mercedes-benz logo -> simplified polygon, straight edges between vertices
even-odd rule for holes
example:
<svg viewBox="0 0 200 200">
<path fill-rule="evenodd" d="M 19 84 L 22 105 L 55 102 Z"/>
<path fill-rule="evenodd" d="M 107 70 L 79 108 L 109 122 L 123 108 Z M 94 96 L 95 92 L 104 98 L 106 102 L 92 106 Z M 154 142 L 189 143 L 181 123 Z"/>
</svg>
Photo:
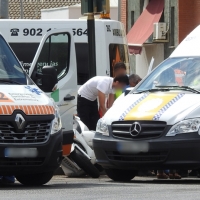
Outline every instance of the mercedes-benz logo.
<svg viewBox="0 0 200 200">
<path fill-rule="evenodd" d="M 25 124 L 25 120 L 21 114 L 17 114 L 15 118 L 15 122 L 19 130 L 22 130 L 23 129 Z"/>
<path fill-rule="evenodd" d="M 135 137 L 139 135 L 142 129 L 141 125 L 139 124 L 141 123 L 135 122 L 131 125 L 130 130 L 130 135 L 134 137 Z"/>
</svg>

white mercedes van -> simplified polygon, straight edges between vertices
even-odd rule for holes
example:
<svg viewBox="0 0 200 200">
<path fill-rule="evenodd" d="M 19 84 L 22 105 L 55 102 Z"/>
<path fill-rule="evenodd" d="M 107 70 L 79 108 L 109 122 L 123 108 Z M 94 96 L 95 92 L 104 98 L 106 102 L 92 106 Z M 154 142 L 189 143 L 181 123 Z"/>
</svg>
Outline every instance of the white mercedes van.
<svg viewBox="0 0 200 200">
<path fill-rule="evenodd" d="M 98 123 L 95 137 L 93 141 L 94 150 L 98 163 L 104 167 L 107 174 L 110 178 L 116 181 L 129 181 L 136 175 L 138 170 L 163 169 L 200 169 L 200 53 L 199 49 L 200 43 L 200 25 L 195 30 L 188 35 L 172 54 L 172 55 L 158 66 L 145 78 L 128 94 L 123 98 L 118 98 L 112 107 Z"/>
</svg>

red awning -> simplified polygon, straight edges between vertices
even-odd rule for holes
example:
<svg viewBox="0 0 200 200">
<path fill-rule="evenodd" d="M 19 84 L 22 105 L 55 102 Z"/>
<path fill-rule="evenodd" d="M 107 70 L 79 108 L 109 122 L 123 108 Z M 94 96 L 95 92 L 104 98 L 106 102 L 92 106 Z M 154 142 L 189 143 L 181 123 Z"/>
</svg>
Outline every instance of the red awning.
<svg viewBox="0 0 200 200">
<path fill-rule="evenodd" d="M 129 52 L 132 54 L 140 54 L 141 52 L 143 43 L 148 39 L 153 32 L 153 24 L 157 22 L 159 22 L 161 16 L 164 8 L 164 0 L 151 0 L 144 11 L 143 11 L 141 15 L 137 20 L 127 35 L 127 37 L 129 48 Z"/>
</svg>

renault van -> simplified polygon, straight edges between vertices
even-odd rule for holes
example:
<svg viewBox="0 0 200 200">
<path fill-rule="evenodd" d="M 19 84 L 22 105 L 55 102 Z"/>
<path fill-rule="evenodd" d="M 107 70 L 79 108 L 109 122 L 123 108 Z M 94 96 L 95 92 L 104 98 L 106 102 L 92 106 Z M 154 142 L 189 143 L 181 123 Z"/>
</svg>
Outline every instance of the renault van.
<svg viewBox="0 0 200 200">
<path fill-rule="evenodd" d="M 54 172 L 59 166 L 62 160 L 63 150 L 65 151 L 65 155 L 70 153 L 70 147 L 73 140 L 73 133 L 65 132 L 64 138 L 63 136 L 62 125 L 58 108 L 52 99 L 47 96 L 29 77 L 5 40 L 1 34 L 0 36 L 0 175 L 14 175 L 19 182 L 25 185 L 41 185 L 47 183 L 52 177 Z M 40 74 L 36 74 L 40 77 L 40 84 L 45 88 L 52 88 L 57 83 L 57 79 L 53 78 L 56 72 L 54 68 L 50 66 L 44 66 Z M 73 52 L 73 50 L 69 44 L 67 48 Z M 63 138 L 65 141 L 65 148 L 63 148 Z M 68 36 L 69 38 L 71 34 L 67 32 Z"/>
</svg>

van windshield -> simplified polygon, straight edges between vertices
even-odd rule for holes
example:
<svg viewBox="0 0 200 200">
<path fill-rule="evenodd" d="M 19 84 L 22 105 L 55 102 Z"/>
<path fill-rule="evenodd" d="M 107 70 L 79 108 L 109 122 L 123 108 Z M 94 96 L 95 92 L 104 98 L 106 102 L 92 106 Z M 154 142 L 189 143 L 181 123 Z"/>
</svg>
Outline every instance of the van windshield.
<svg viewBox="0 0 200 200">
<path fill-rule="evenodd" d="M 0 84 L 11 83 L 9 84 L 14 84 L 19 83 L 17 84 L 22 84 L 26 85 L 27 83 L 26 77 L 24 72 L 20 64 L 11 50 L 1 35 L 0 37 Z"/>
<path fill-rule="evenodd" d="M 141 91 L 159 88 L 168 87 L 174 87 L 180 88 L 187 87 L 192 88 L 196 90 L 200 90 L 200 58 L 194 57 L 184 57 L 182 58 L 170 58 L 166 60 L 162 63 L 144 80 L 136 89 L 136 91 L 140 92 Z"/>
</svg>

